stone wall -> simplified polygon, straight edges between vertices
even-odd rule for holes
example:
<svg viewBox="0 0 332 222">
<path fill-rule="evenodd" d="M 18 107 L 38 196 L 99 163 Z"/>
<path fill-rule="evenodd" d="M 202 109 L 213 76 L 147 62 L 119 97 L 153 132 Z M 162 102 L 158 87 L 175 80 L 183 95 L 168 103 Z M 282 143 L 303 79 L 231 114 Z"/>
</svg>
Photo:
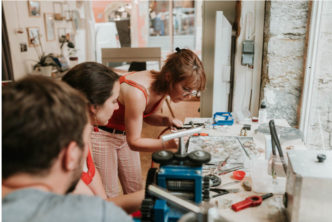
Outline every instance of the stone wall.
<svg viewBox="0 0 332 222">
<path fill-rule="evenodd" d="M 303 76 L 304 50 L 305 46 L 305 39 L 307 30 L 308 10 L 308 1 L 273 1 L 266 1 L 264 36 L 263 70 L 262 75 L 261 99 L 264 99 L 267 105 L 268 118 L 284 118 L 293 126 L 297 126 L 297 112 L 301 95 Z"/>
<path fill-rule="evenodd" d="M 321 149 L 321 148 L 332 149 L 332 1 L 322 1 L 322 8 L 319 38 L 317 51 L 316 66 L 314 76 L 315 77 L 313 89 L 312 101 L 310 111 L 310 125 L 307 144 L 311 147 Z"/>
</svg>

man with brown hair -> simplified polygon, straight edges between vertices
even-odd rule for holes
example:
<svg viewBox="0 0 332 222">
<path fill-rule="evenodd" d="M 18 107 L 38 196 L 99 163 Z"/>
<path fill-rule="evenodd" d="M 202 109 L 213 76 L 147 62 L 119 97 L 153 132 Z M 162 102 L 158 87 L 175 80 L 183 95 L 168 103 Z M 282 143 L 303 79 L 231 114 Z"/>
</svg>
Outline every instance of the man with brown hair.
<svg viewBox="0 0 332 222">
<path fill-rule="evenodd" d="M 130 217 L 112 203 L 104 201 L 100 198 L 69 194 L 75 187 L 81 176 L 83 162 L 87 155 L 87 142 L 89 137 L 88 124 L 87 101 L 80 93 L 62 82 L 39 76 L 30 76 L 4 87 L 2 95 L 2 128 L 3 136 L 2 153 L 3 157 L 2 174 L 2 193 L 3 221 L 46 221 L 50 222 L 55 221 L 132 221 Z"/>
</svg>

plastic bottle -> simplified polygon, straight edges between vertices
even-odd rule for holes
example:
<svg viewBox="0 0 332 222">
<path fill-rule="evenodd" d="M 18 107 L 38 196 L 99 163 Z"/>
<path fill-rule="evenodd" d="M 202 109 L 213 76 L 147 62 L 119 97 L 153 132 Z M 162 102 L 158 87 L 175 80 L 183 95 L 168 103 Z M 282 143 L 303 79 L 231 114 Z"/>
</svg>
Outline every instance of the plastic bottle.
<svg viewBox="0 0 332 222">
<path fill-rule="evenodd" d="M 259 123 L 266 123 L 267 121 L 267 116 L 266 105 L 264 101 L 261 103 L 261 104 L 259 112 Z"/>
</svg>

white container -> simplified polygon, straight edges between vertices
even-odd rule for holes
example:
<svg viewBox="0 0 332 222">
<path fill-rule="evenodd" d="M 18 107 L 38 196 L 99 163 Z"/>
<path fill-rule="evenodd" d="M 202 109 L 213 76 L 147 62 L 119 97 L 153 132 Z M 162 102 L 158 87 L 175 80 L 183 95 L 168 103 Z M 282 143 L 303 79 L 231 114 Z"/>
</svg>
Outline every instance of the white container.
<svg viewBox="0 0 332 222">
<path fill-rule="evenodd" d="M 265 160 L 269 160 L 271 156 L 272 150 L 272 148 L 271 135 L 264 134 L 265 144 Z"/>
<path fill-rule="evenodd" d="M 52 66 L 42 66 L 40 67 L 41 73 L 42 75 L 50 77 L 52 72 Z"/>
<path fill-rule="evenodd" d="M 266 193 L 283 194 L 285 191 L 286 182 L 286 178 L 278 177 L 275 178 L 277 179 L 273 179 L 271 175 L 268 175 L 268 162 L 270 161 L 263 159 L 253 159 L 255 160 L 251 160 L 250 169 L 252 181 L 252 190 L 257 193 Z"/>
<path fill-rule="evenodd" d="M 292 150 L 288 152 L 288 159 L 289 163 L 288 165 L 286 193 L 285 197 L 286 201 L 286 214 L 290 222 L 310 222 L 314 221 L 325 222 L 330 222 L 332 217 L 332 159 L 332 151 L 302 150 Z M 323 162 L 319 162 L 317 158 L 317 154 L 325 154 L 327 159 Z"/>
</svg>

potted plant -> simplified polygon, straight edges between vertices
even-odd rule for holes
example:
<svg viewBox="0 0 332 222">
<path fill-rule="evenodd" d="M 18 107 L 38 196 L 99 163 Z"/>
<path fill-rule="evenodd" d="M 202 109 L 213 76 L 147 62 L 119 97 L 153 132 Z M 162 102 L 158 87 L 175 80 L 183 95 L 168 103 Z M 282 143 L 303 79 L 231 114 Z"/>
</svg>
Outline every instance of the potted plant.
<svg viewBox="0 0 332 222">
<path fill-rule="evenodd" d="M 59 66 L 55 61 L 55 57 L 52 53 L 45 55 L 45 53 L 44 53 L 39 57 L 39 61 L 35 64 L 33 68 L 34 70 L 38 68 L 39 68 L 42 74 L 46 76 L 51 76 L 53 66 L 54 67 L 59 68 Z"/>
<path fill-rule="evenodd" d="M 58 69 L 60 68 L 59 64 L 56 62 L 56 58 L 52 53 L 46 54 L 45 54 L 41 43 L 39 34 L 31 40 L 34 46 L 36 53 L 38 57 L 37 63 L 33 66 L 33 70 L 35 70 L 38 68 L 43 75 L 47 76 L 51 76 L 52 71 L 52 67 L 56 67 Z M 38 38 L 40 45 L 40 52 L 38 52 L 37 48 L 37 44 L 35 44 L 36 40 L 36 38 Z"/>
</svg>

